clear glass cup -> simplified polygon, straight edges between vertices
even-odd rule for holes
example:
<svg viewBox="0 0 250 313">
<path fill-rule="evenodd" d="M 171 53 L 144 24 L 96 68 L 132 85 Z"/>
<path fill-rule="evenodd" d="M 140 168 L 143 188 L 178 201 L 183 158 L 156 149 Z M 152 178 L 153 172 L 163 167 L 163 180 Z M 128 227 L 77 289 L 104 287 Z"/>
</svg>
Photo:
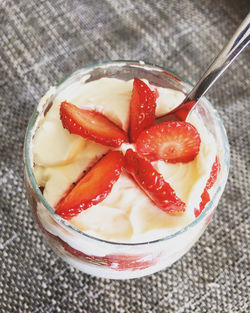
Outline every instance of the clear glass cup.
<svg viewBox="0 0 250 313">
<path fill-rule="evenodd" d="M 25 179 L 28 199 L 35 221 L 49 244 L 62 259 L 85 273 L 101 277 L 113 279 L 127 279 L 140 277 L 154 273 L 169 266 L 185 254 L 199 238 L 211 220 L 225 186 L 229 169 L 229 148 L 228 141 L 224 127 L 216 111 L 207 99 L 201 99 L 195 110 L 215 138 L 217 149 L 217 154 L 221 167 L 217 182 L 213 188 L 213 193 L 210 201 L 200 215 L 191 223 L 176 233 L 157 240 L 139 243 L 119 243 L 95 238 L 82 232 L 75 228 L 71 224 L 54 213 L 53 209 L 47 202 L 37 184 L 32 169 L 32 163 L 31 142 L 41 113 L 49 107 L 54 97 L 66 87 L 84 77 L 89 82 L 104 77 L 110 77 L 129 80 L 135 77 L 147 79 L 152 85 L 176 89 L 186 93 L 192 88 L 191 84 L 166 69 L 142 62 L 134 61 L 113 61 L 94 65 L 78 70 L 57 85 L 44 104 L 37 106 L 29 122 L 26 135 L 24 149 Z"/>
</svg>

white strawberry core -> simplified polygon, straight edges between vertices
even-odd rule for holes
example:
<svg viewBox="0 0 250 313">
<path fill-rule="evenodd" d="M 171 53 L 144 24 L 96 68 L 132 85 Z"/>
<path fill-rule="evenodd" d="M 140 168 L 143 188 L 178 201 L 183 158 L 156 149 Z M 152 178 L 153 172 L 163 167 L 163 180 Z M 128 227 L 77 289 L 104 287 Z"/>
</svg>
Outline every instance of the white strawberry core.
<svg viewBox="0 0 250 313">
<path fill-rule="evenodd" d="M 165 152 L 171 153 L 173 154 L 177 152 L 181 149 L 182 149 L 182 144 L 177 142 L 173 142 L 169 141 L 171 142 L 167 142 L 163 144 L 162 145 L 160 149 L 160 155 L 164 155 Z"/>
</svg>

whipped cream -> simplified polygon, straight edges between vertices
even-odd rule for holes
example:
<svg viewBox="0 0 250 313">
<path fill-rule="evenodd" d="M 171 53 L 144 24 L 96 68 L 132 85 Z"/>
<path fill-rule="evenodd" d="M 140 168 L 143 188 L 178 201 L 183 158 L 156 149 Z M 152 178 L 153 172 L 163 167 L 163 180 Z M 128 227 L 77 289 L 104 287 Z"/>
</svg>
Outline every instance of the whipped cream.
<svg viewBox="0 0 250 313">
<path fill-rule="evenodd" d="M 182 216 L 172 216 L 155 206 L 145 194 L 128 175 L 125 171 L 114 185 L 112 191 L 105 200 L 98 204 L 89 208 L 73 218 L 69 222 L 80 230 L 99 238 L 119 242 L 141 242 L 154 240 L 174 233 L 188 224 L 195 219 L 194 208 L 199 206 L 200 197 L 204 189 L 216 155 L 216 145 L 213 136 L 204 126 L 197 113 L 192 113 L 188 121 L 196 127 L 201 137 L 201 144 L 198 156 L 192 162 L 171 164 L 163 161 L 154 162 L 153 165 L 156 169 L 172 187 L 180 199 L 186 203 L 187 208 Z M 83 80 L 73 83 L 58 94 L 55 98 L 52 106 L 45 116 L 40 119 L 33 141 L 32 149 L 34 164 L 34 172 L 38 185 L 44 187 L 43 194 L 48 203 L 54 207 L 71 185 L 80 177 L 81 173 L 87 169 L 109 150 L 109 147 L 104 146 L 70 133 L 62 127 L 59 112 L 61 102 L 66 100 L 81 108 L 92 109 L 102 113 L 127 132 L 129 120 L 129 106 L 133 84 L 133 80 L 125 81 L 112 78 L 102 78 L 88 83 Z M 156 116 L 159 116 L 171 110 L 183 100 L 185 96 L 182 92 L 170 89 L 157 87 L 159 95 L 157 101 Z M 125 152 L 129 148 L 134 149 L 133 145 L 125 143 L 119 149 Z"/>
</svg>

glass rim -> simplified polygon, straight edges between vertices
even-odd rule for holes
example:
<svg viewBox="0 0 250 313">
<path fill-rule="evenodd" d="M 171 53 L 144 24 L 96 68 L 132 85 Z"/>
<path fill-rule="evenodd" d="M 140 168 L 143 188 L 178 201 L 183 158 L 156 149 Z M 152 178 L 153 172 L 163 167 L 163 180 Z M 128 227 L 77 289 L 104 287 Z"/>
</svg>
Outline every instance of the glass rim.
<svg viewBox="0 0 250 313">
<path fill-rule="evenodd" d="M 223 139 L 224 147 L 223 151 L 224 153 L 224 160 L 226 171 L 222 186 L 218 186 L 216 191 L 205 208 L 198 217 L 181 229 L 171 234 L 155 240 L 142 242 L 119 242 L 102 239 L 88 234 L 78 229 L 55 213 L 55 212 L 44 197 L 36 182 L 36 181 L 31 164 L 30 151 L 30 146 L 33 136 L 32 130 L 35 124 L 36 120 L 40 113 L 37 110 L 38 104 L 36 105 L 27 127 L 24 144 L 24 165 L 33 189 L 41 202 L 60 226 L 71 232 L 89 239 L 111 245 L 126 246 L 141 246 L 154 244 L 166 241 L 179 236 L 195 226 L 205 218 L 213 205 L 213 199 L 220 193 L 222 193 L 225 187 L 229 171 L 230 159 L 229 144 L 225 129 L 218 113 L 209 100 L 202 96 L 202 100 L 213 114 L 217 121 L 220 129 L 220 134 Z M 112 61 L 105 61 L 87 66 L 77 70 L 60 81 L 54 86 L 57 88 L 66 81 L 78 72 L 85 71 L 83 74 L 87 74 L 91 70 L 96 67 L 104 67 L 108 65 L 136 65 L 140 67 L 148 67 L 157 70 L 166 72 L 172 79 L 176 79 L 181 83 L 185 83 L 191 88 L 194 86 L 187 80 L 178 75 L 172 71 L 164 67 L 142 61 L 134 60 L 114 60 Z"/>
</svg>

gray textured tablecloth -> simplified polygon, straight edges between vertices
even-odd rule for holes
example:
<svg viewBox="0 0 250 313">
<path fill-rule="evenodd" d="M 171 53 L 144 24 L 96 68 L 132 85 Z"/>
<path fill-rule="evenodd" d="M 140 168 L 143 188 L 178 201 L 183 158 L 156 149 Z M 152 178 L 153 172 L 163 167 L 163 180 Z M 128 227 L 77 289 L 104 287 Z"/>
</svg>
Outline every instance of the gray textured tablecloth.
<svg viewBox="0 0 250 313">
<path fill-rule="evenodd" d="M 193 82 L 197 80 L 211 60 L 233 33 L 250 8 L 248 0 L 186 1 L 132 1 L 50 0 L 31 1 L 0 0 L 0 72 L 0 282 L 0 312 L 121 312 L 149 312 L 153 313 L 184 312 L 249 312 L 248 288 L 249 242 L 249 156 L 250 152 L 249 131 L 249 51 L 244 51 L 219 82 L 213 87 L 208 96 L 218 110 L 225 124 L 231 147 L 231 168 L 228 182 L 214 219 L 200 240 L 189 253 L 171 267 L 159 273 L 141 279 L 126 281 L 115 281 L 100 279 L 83 274 L 65 264 L 44 243 L 36 228 L 27 205 L 23 181 L 22 148 L 27 122 L 39 99 L 49 87 L 77 69 L 96 62 L 113 59 L 138 59 L 165 66 Z"/>
</svg>

